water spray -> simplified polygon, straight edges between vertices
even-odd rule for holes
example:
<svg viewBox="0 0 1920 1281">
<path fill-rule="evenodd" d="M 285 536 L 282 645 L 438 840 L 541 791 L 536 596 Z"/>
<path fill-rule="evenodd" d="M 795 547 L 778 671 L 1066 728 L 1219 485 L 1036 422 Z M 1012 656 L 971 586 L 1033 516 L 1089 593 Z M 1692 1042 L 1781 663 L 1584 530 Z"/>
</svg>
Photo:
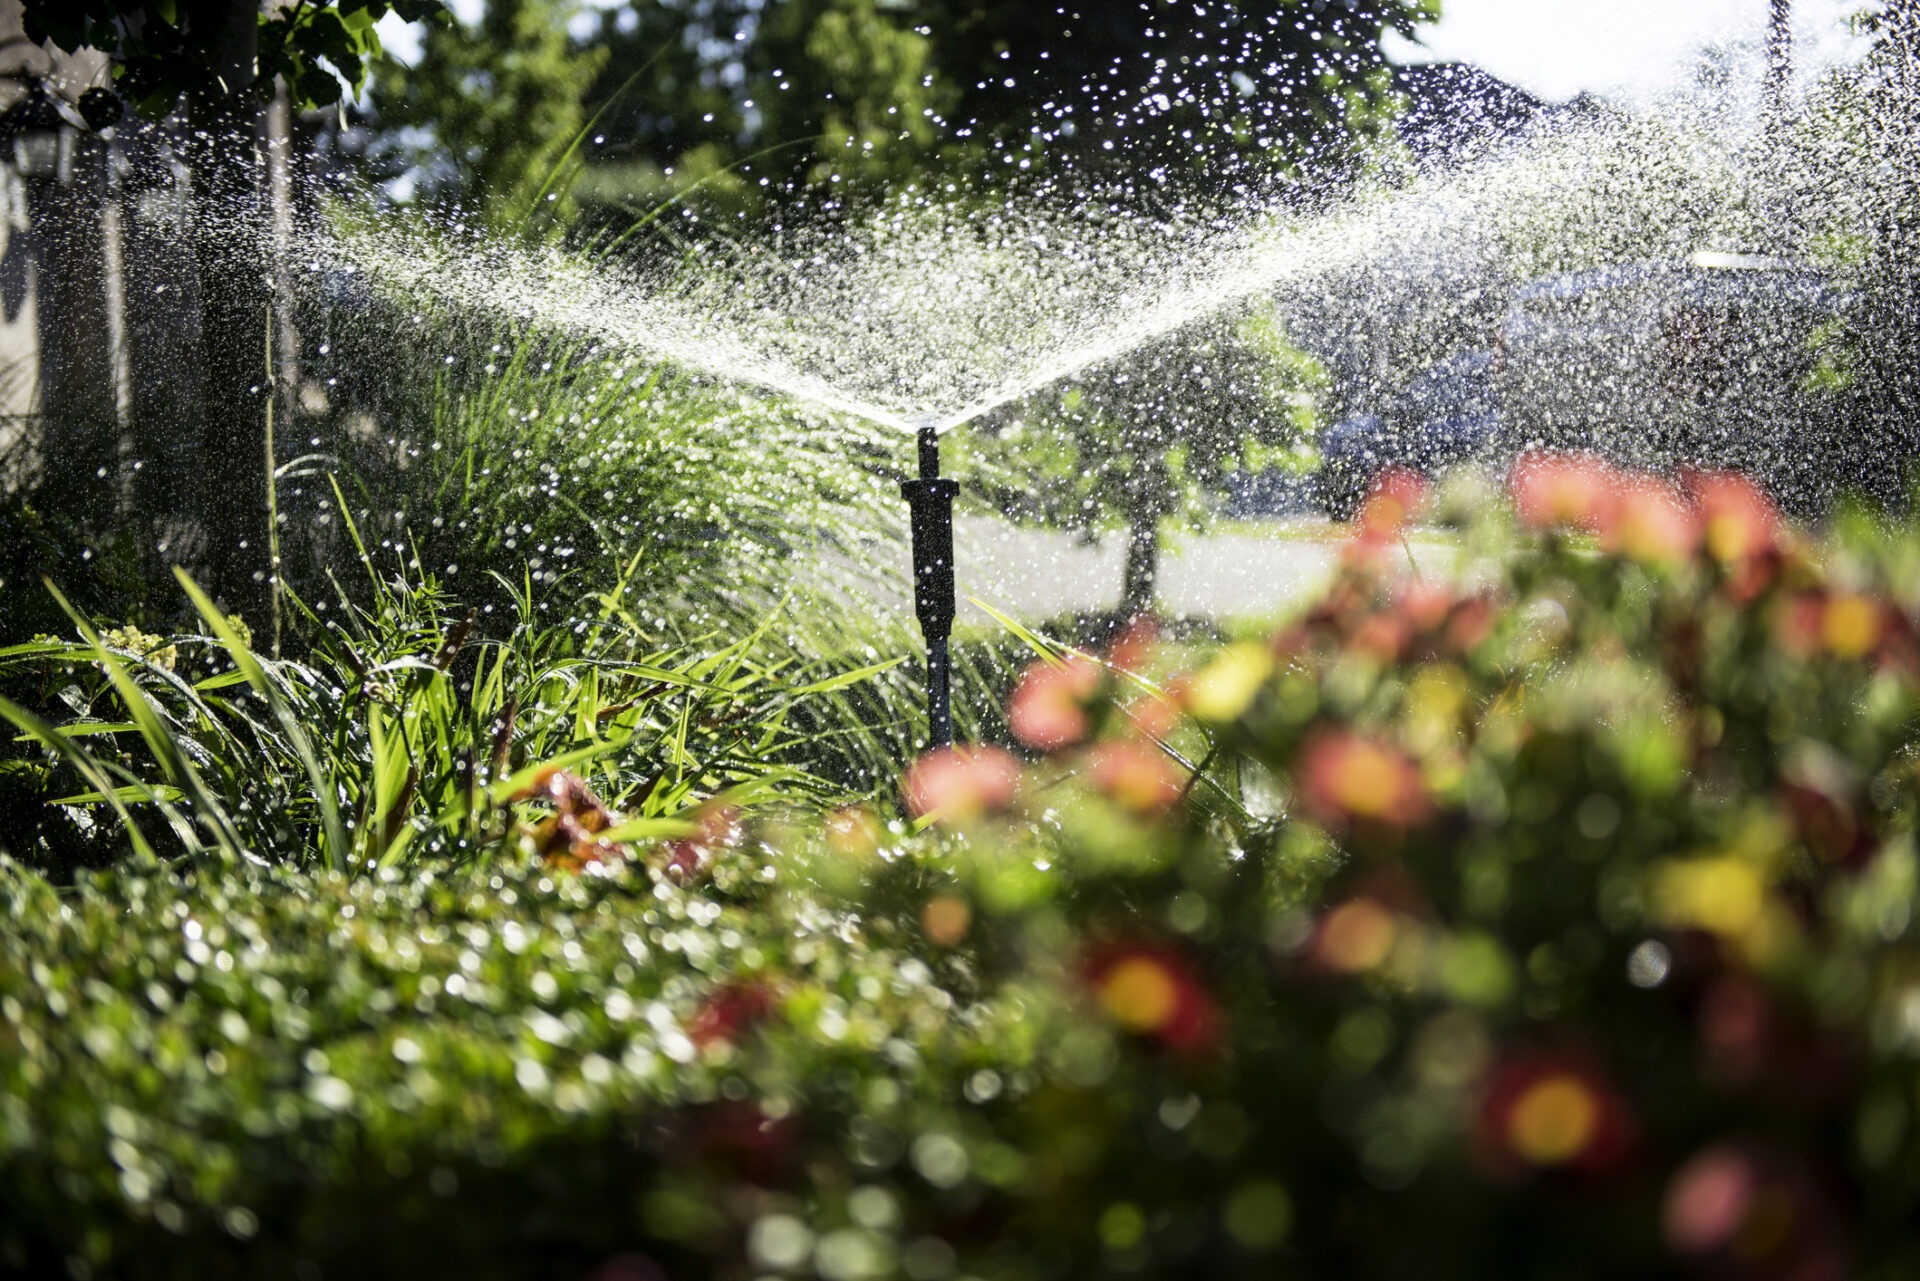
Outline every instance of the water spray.
<svg viewBox="0 0 1920 1281">
<path fill-rule="evenodd" d="M 956 611 L 952 509 L 959 487 L 956 481 L 941 478 L 938 434 L 932 422 L 922 420 L 917 429 L 919 476 L 900 485 L 910 509 L 916 613 L 928 651 L 928 684 L 929 746 L 936 749 L 952 743 L 950 635 Z"/>
</svg>

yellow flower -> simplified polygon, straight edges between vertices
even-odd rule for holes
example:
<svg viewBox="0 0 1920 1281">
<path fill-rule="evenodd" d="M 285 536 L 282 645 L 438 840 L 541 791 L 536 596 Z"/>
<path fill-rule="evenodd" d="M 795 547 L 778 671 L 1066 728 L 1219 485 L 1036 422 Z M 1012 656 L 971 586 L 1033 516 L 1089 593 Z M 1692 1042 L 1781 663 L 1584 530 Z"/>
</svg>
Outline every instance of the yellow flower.
<svg viewBox="0 0 1920 1281">
<path fill-rule="evenodd" d="M 1265 646 L 1244 641 L 1230 647 L 1191 679 L 1184 692 L 1187 709 L 1200 720 L 1218 723 L 1230 721 L 1244 712 L 1274 668 L 1275 658 Z"/>
</svg>

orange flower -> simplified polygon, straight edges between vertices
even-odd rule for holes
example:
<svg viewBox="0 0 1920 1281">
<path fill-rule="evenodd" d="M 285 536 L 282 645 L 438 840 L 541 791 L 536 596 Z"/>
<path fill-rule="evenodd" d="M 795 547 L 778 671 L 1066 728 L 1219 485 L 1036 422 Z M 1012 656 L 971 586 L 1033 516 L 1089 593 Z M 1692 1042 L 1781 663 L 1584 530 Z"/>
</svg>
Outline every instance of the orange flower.
<svg viewBox="0 0 1920 1281">
<path fill-rule="evenodd" d="M 1100 1010 L 1127 1032 L 1157 1041 L 1182 1054 L 1200 1054 L 1215 1048 L 1220 1035 L 1220 1018 L 1216 1003 L 1183 955 L 1162 943 L 1108 943 L 1090 952 L 1082 968 Z"/>
<path fill-rule="evenodd" d="M 1824 649 L 1842 659 L 1857 659 L 1873 652 L 1883 637 L 1886 608 L 1875 598 L 1857 594 L 1841 594 L 1830 597 L 1826 602 L 1820 619 L 1820 641 Z"/>
<path fill-rule="evenodd" d="M 943 894 L 930 899 L 923 908 L 921 915 L 922 930 L 928 941 L 940 947 L 951 947 L 963 939 L 971 927 L 972 911 L 965 899 L 953 894 Z"/>
<path fill-rule="evenodd" d="M 1430 489 L 1429 482 L 1420 474 L 1404 468 L 1387 468 L 1375 477 L 1358 517 L 1359 536 L 1364 541 L 1382 541 L 1398 536 L 1424 501 Z"/>
<path fill-rule="evenodd" d="M 1692 555 L 1700 543 L 1701 527 L 1699 517 L 1673 487 L 1645 475 L 1632 477 L 1620 486 L 1611 527 L 1602 533 L 1604 546 L 1643 563 L 1684 560 Z"/>
<path fill-rule="evenodd" d="M 1401 916 L 1374 897 L 1363 895 L 1348 900 L 1325 913 L 1316 924 L 1307 954 L 1315 966 L 1338 974 L 1359 974 L 1376 970 L 1387 961 L 1403 932 Z"/>
<path fill-rule="evenodd" d="M 513 795 L 516 801 L 544 797 L 554 806 L 554 813 L 534 826 L 522 829 L 537 855 L 551 865 L 577 871 L 590 864 L 607 862 L 626 857 L 626 848 L 600 835 L 614 826 L 615 816 L 577 774 L 550 766 L 536 774 L 529 784 Z"/>
<path fill-rule="evenodd" d="M 852 857 L 868 857 L 878 849 L 885 837 L 885 829 L 876 815 L 863 805 L 849 805 L 836 810 L 825 819 L 824 828 L 827 843 L 835 852 Z"/>
<path fill-rule="evenodd" d="M 1097 745 L 1088 752 L 1089 772 L 1094 786 L 1125 809 L 1139 816 L 1157 815 L 1172 807 L 1180 799 L 1184 783 L 1163 752 L 1149 745 L 1135 742 L 1111 742 Z"/>
<path fill-rule="evenodd" d="M 1706 549 L 1715 560 L 1724 565 L 1732 565 L 1769 554 L 1776 549 L 1781 522 L 1780 513 L 1767 493 L 1751 479 L 1734 472 L 1692 472 L 1686 478 L 1688 490 L 1700 510 Z"/>
<path fill-rule="evenodd" d="M 1620 474 L 1602 460 L 1590 455 L 1531 452 L 1521 455 L 1510 472 L 1509 484 L 1518 517 L 1524 525 L 1538 529 L 1566 527 L 1601 533 L 1612 527 L 1617 506 Z"/>
<path fill-rule="evenodd" d="M 1618 1166 L 1630 1152 L 1634 1126 L 1625 1104 L 1595 1067 L 1580 1058 L 1566 1054 L 1537 1053 L 1518 1056 L 1496 1067 L 1485 1086 L 1476 1122 L 1476 1141 L 1482 1154 L 1497 1169 L 1567 1169 L 1596 1174 Z"/>
<path fill-rule="evenodd" d="M 1009 728 L 1019 741 L 1040 751 L 1053 752 L 1082 741 L 1092 727 L 1087 705 L 1101 689 L 1102 671 L 1096 664 L 1076 656 L 1061 666 L 1041 661 L 1028 666 L 1008 703 Z"/>
<path fill-rule="evenodd" d="M 1301 800 L 1309 815 L 1324 826 L 1343 828 L 1354 823 L 1376 824 L 1406 829 L 1427 820 L 1432 808 L 1427 789 L 1413 761 L 1395 748 L 1344 730 L 1322 730 L 1313 735 L 1302 747 L 1295 770 Z"/>
<path fill-rule="evenodd" d="M 933 817 L 942 824 L 964 824 L 1010 809 L 1017 795 L 1021 766 L 1011 753 L 993 746 L 953 746 L 927 752 L 910 767 L 902 783 L 908 810 L 916 817 Z"/>
</svg>

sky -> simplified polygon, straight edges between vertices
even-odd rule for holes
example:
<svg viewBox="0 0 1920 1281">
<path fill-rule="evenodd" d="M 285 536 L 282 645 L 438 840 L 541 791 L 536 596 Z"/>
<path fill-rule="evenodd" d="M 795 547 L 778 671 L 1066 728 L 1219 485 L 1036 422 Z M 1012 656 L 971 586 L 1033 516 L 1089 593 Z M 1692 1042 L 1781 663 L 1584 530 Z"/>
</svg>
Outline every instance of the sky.
<svg viewBox="0 0 1920 1281">
<path fill-rule="evenodd" d="M 1698 51 L 1709 44 L 1764 40 L 1770 0 L 1444 0 L 1444 19 L 1423 31 L 1421 44 L 1391 37 L 1387 51 L 1397 61 L 1458 60 L 1470 62 L 1545 99 L 1564 100 L 1587 90 L 1615 96 L 1642 97 L 1674 82 Z M 1844 24 L 1867 0 L 1794 0 L 1796 36 L 1801 69 L 1816 67 L 1842 56 L 1848 47 Z M 419 45 L 417 32 L 390 13 L 380 26 L 381 39 L 397 56 L 410 61 Z M 478 12 L 481 0 L 453 0 L 452 7 L 464 16 Z"/>
<path fill-rule="evenodd" d="M 1548 100 L 1564 100 L 1584 91 L 1631 97 L 1643 96 L 1675 82 L 1700 49 L 1710 44 L 1764 40 L 1770 12 L 1770 0 L 1444 0 L 1442 22 L 1423 31 L 1420 45 L 1393 37 L 1387 51 L 1397 61 L 1462 60 Z M 1846 52 L 1846 15 L 1862 8 L 1865 0 L 1795 0 L 1795 38 L 1802 70 L 1829 62 Z"/>
</svg>

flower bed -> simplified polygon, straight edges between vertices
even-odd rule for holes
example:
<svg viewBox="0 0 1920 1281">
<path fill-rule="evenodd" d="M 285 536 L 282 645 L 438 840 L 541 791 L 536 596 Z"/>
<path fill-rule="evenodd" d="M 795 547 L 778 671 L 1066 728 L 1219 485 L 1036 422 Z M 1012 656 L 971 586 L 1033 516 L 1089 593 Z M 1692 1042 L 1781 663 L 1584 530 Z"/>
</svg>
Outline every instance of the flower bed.
<svg viewBox="0 0 1920 1281">
<path fill-rule="evenodd" d="M 1920 1268 L 1911 1208 L 1920 1189 L 1920 949 L 1914 945 L 1918 542 L 1847 525 L 1817 549 L 1736 477 L 1692 477 L 1683 488 L 1578 459 L 1533 457 L 1515 469 L 1513 514 L 1478 494 L 1428 504 L 1489 559 L 1455 581 L 1407 577 L 1398 532 L 1426 495 L 1396 480 L 1367 509 L 1339 580 L 1314 608 L 1264 642 L 1233 645 L 1161 685 L 1142 633 L 1102 657 L 1050 655 L 1011 692 L 1008 723 L 1030 755 L 981 746 L 921 760 L 903 786 L 917 828 L 869 809 L 755 824 L 697 851 L 530 843 L 511 869 L 365 878 L 116 872 L 63 895 L 19 868 L 0 875 L 0 1248 L 9 1267 L 145 1275 L 408 1270 L 422 1275 L 960 1277 L 1127 1275 L 1896 1277 Z M 588 813 L 558 784 L 560 818 Z"/>
</svg>

